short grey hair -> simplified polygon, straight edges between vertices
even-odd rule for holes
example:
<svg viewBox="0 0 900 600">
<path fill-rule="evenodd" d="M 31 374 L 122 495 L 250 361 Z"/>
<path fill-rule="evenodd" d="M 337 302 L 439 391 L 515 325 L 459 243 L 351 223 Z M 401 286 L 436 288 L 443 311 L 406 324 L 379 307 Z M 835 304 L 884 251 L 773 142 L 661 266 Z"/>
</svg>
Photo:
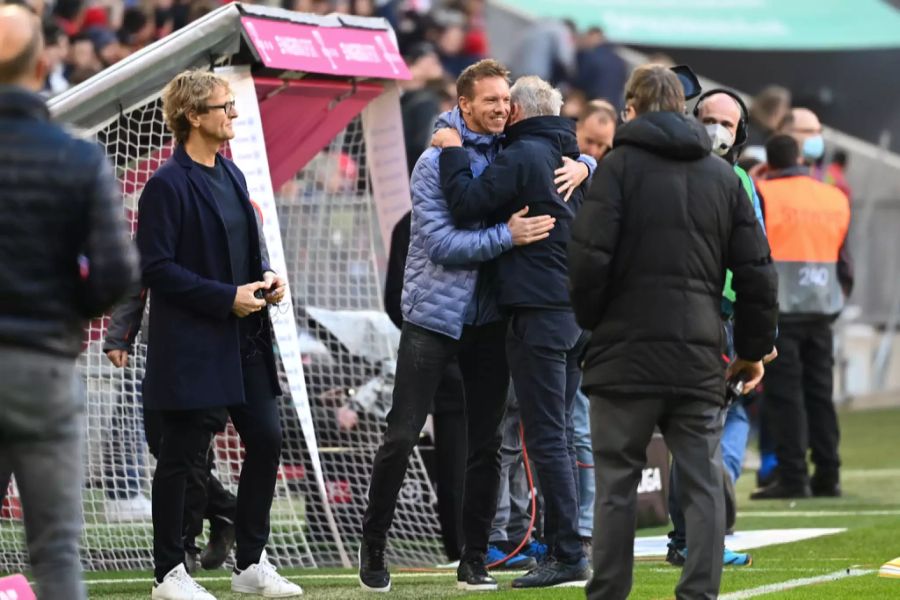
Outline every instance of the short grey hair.
<svg viewBox="0 0 900 600">
<path fill-rule="evenodd" d="M 539 116 L 559 116 L 563 104 L 563 100 L 561 92 L 539 77 L 535 76 L 525 76 L 518 78 L 510 90 L 511 103 L 519 106 L 522 112 L 522 118 L 527 118 Z"/>
</svg>

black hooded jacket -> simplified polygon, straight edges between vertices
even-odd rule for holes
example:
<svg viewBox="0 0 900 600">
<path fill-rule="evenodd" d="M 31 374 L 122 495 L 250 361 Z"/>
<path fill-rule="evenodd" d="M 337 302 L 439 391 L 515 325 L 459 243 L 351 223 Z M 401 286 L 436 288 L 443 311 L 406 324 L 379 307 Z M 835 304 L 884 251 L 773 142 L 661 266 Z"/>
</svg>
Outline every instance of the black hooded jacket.
<svg viewBox="0 0 900 600">
<path fill-rule="evenodd" d="M 570 310 L 567 282 L 567 248 L 575 215 L 582 202 L 585 184 L 575 190 L 567 203 L 557 192 L 554 171 L 562 165 L 562 157 L 578 158 L 579 154 L 573 121 L 555 115 L 526 118 L 509 127 L 502 142 L 504 147 L 492 164 L 477 178 L 473 177 L 466 152 L 461 148 L 447 148 L 442 151 L 440 159 L 441 186 L 451 213 L 458 224 L 485 219 L 492 223 L 503 222 L 527 205 L 529 209 L 527 216 L 551 215 L 557 220 L 548 238 L 525 246 L 517 246 L 501 255 L 493 264 L 498 280 L 498 304 L 503 308 L 522 307 Z"/>
<path fill-rule="evenodd" d="M 594 333 L 584 363 L 584 387 L 591 393 L 608 396 L 691 396 L 722 404 L 724 397 L 723 329 L 720 318 L 720 303 L 726 267 L 734 271 L 733 286 L 738 297 L 735 306 L 735 348 L 741 359 L 759 360 L 773 348 L 777 318 L 777 278 L 766 240 L 735 172 L 723 159 L 710 154 L 710 142 L 704 129 L 694 118 L 672 112 L 650 112 L 618 128 L 614 149 L 601 163 L 574 225 L 573 239 L 569 246 L 569 271 L 572 302 L 579 324 Z"/>
</svg>

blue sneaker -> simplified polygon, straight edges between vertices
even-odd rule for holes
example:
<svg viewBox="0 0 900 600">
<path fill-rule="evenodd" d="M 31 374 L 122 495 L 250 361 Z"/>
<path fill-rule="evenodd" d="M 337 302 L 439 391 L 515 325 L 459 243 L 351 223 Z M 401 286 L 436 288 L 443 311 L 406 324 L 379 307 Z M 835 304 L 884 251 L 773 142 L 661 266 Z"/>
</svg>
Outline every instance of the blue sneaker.
<svg viewBox="0 0 900 600">
<path fill-rule="evenodd" d="M 529 570 L 537 566 L 537 562 L 534 558 L 524 554 L 525 547 L 517 554 L 502 562 L 507 553 L 495 545 L 489 545 L 485 560 L 485 564 L 490 565 L 497 563 L 496 566 L 491 566 L 490 569 L 505 570 Z"/>
<path fill-rule="evenodd" d="M 752 556 L 748 553 L 737 552 L 724 548 L 723 565 L 728 566 L 752 566 Z"/>
<path fill-rule="evenodd" d="M 533 539 L 528 545 L 524 546 L 520 553 L 522 555 L 530 557 L 534 559 L 539 563 L 543 561 L 548 555 L 548 546 Z"/>
</svg>

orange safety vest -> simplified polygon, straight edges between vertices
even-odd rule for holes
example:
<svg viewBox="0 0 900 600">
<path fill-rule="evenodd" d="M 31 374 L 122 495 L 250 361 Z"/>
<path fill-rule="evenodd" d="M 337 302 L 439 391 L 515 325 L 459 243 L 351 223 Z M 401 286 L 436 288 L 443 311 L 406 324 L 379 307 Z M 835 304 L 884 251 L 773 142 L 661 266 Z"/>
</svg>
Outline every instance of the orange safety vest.
<svg viewBox="0 0 900 600">
<path fill-rule="evenodd" d="M 815 180 L 809 176 L 801 175 L 757 181 L 757 187 L 764 200 L 765 223 L 772 257 L 779 275 L 779 311 L 784 314 L 815 314 L 834 315 L 842 309 L 844 302 L 843 294 L 837 275 L 838 252 L 845 241 L 850 221 L 850 206 L 847 196 L 835 187 Z"/>
</svg>

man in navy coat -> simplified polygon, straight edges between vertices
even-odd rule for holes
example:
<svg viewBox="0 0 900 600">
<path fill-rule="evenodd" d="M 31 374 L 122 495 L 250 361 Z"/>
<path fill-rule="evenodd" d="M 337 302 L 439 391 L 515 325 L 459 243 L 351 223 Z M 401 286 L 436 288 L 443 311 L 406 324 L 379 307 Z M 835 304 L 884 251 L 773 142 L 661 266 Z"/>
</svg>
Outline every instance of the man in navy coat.
<svg viewBox="0 0 900 600">
<path fill-rule="evenodd" d="M 264 308 L 283 299 L 286 282 L 270 270 L 256 215 L 251 205 L 244 176 L 234 164 L 217 152 L 223 143 L 234 137 L 232 122 L 238 115 L 227 81 L 207 71 L 183 71 L 162 90 L 164 119 L 177 142 L 174 154 L 148 181 L 141 196 L 137 241 L 141 252 L 142 284 L 151 290 L 149 340 L 143 395 L 146 408 L 160 411 L 162 436 L 152 490 L 155 576 L 153 600 L 209 600 L 214 597 L 188 576 L 183 563 L 182 526 L 185 483 L 193 464 L 205 461 L 212 436 L 230 416 L 246 449 L 237 496 L 235 569 L 232 575 L 232 591 L 276 597 L 294 597 L 303 591 L 279 575 L 266 558 L 265 547 L 269 534 L 269 513 L 273 497 L 282 439 L 276 397 L 280 392 L 275 365 L 270 321 Z"/>
</svg>

